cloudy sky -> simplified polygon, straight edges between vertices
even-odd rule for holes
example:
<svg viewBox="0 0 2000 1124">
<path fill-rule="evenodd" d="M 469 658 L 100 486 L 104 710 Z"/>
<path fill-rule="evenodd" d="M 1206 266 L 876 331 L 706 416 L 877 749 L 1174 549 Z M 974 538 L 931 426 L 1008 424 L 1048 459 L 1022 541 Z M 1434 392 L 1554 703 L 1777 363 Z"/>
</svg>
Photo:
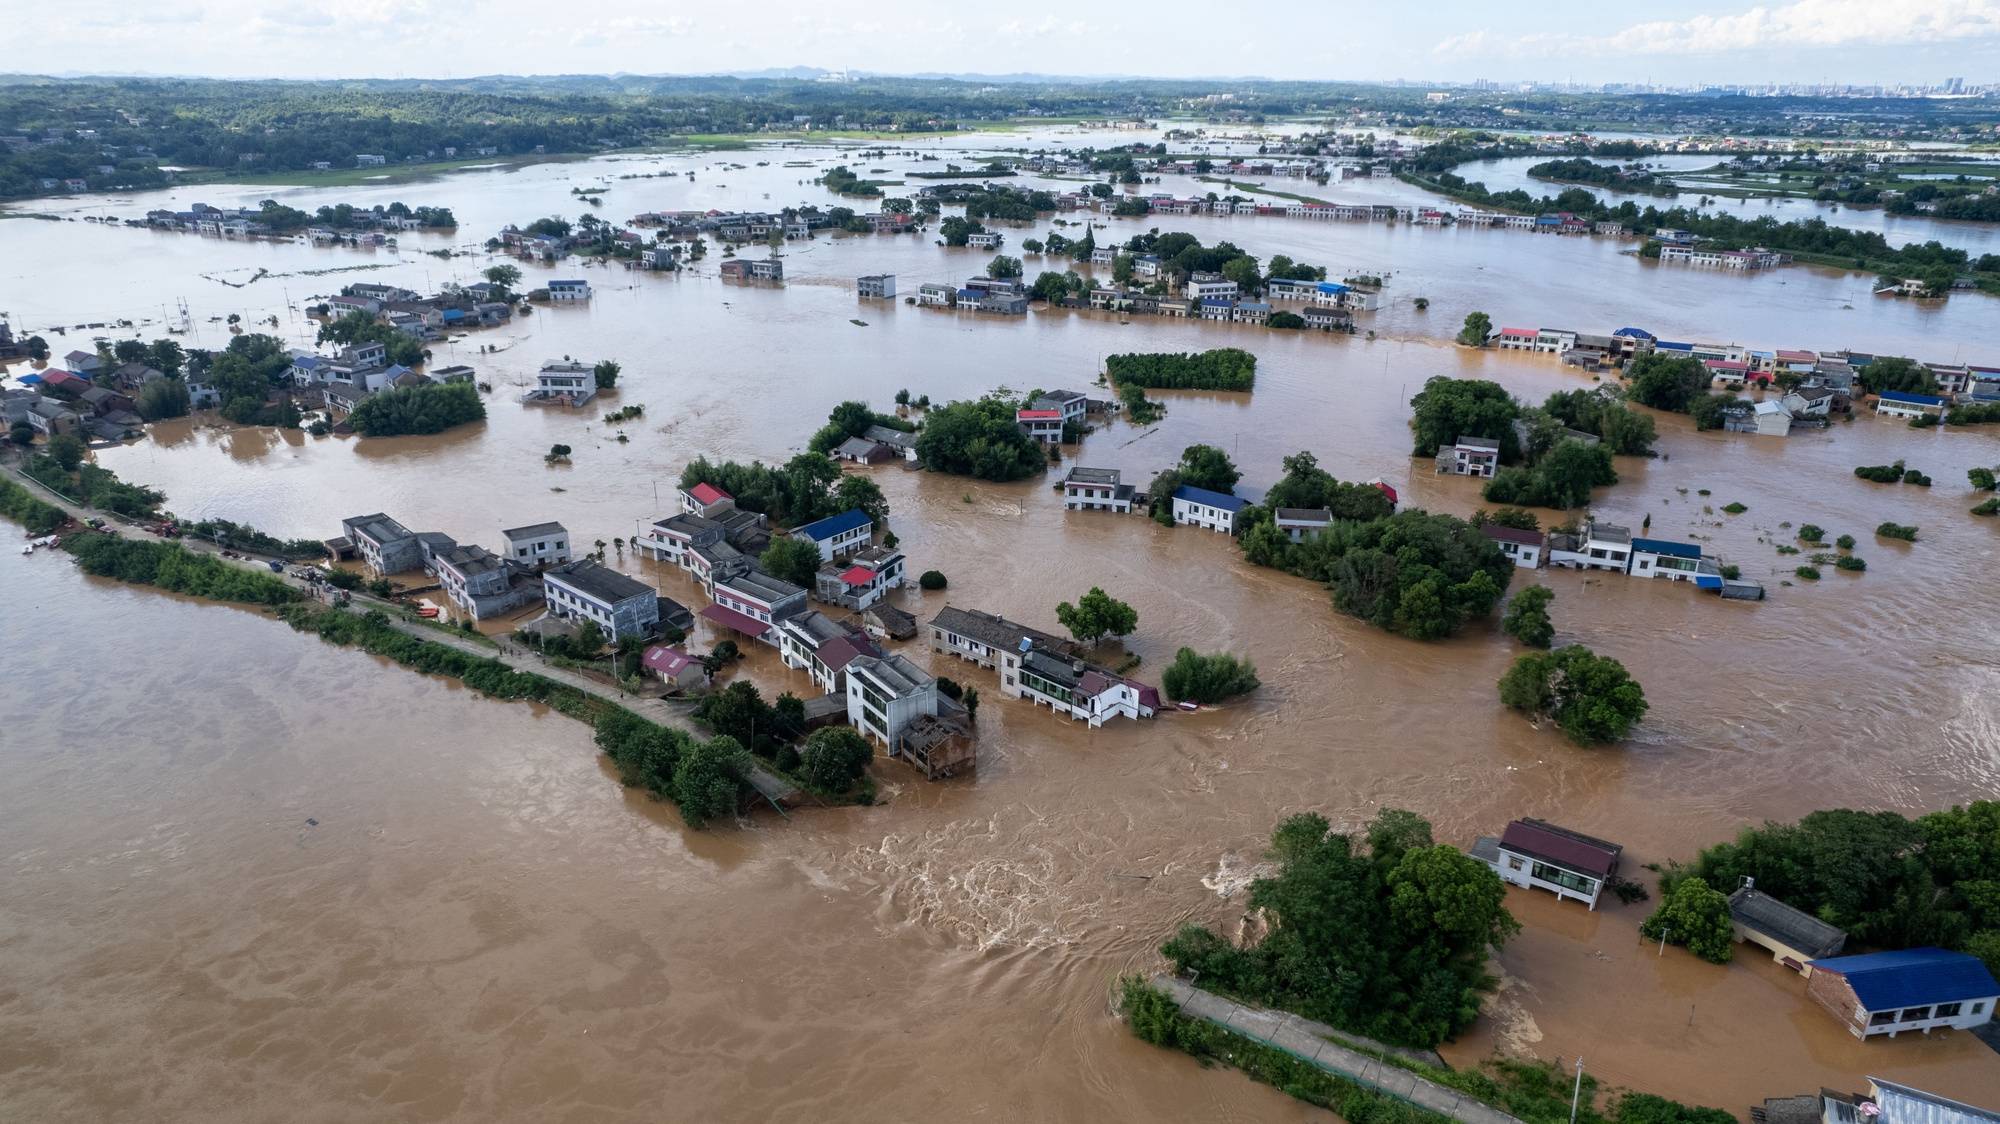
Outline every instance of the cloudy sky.
<svg viewBox="0 0 2000 1124">
<path fill-rule="evenodd" d="M 1544 0 L 1539 4 L 1496 5 L 1484 0 L 1438 0 L 1415 6 L 1332 2 L 1217 4 L 1184 0 L 1070 6 L 1055 15 L 1043 7 L 956 4 L 940 0 L 870 0 L 842 5 L 785 0 L 732 4 L 606 0 L 564 5 L 541 0 L 186 0 L 168 5 L 133 0 L 0 0 L 0 21 L 23 47 L 0 66 L 33 73 L 137 73 L 277 77 L 460 77 L 493 73 L 706 73 L 804 65 L 895 73 L 933 72 L 1371 79 L 1537 79 L 1581 81 L 1817 81 L 1931 83 L 1956 75 L 1973 82 L 2000 81 L 2000 0 L 1794 0 L 1779 3 Z"/>
</svg>

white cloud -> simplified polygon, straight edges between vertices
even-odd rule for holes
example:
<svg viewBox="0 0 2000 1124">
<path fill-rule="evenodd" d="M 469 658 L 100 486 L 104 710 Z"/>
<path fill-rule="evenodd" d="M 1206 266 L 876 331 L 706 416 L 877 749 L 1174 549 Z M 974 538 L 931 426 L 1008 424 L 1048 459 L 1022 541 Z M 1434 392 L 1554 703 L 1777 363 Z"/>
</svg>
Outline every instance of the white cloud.
<svg viewBox="0 0 2000 1124">
<path fill-rule="evenodd" d="M 2000 0 L 1796 0 L 1786 5 L 1753 7 L 1739 13 L 1637 23 L 1611 35 L 1591 36 L 1562 33 L 1496 34 L 1481 30 L 1450 37 L 1436 44 L 1433 53 L 1453 56 L 1544 57 L 1575 51 L 1609 50 L 1653 54 L 1702 54 L 1773 50 L 1927 44 L 2000 37 Z"/>
</svg>

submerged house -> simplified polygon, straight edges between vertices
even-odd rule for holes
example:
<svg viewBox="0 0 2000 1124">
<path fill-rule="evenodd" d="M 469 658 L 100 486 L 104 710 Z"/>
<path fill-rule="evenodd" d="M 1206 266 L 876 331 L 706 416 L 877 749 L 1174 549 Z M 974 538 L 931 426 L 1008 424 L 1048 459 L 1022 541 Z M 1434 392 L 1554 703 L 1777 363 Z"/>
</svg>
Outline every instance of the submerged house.
<svg viewBox="0 0 2000 1124">
<path fill-rule="evenodd" d="M 1518 886 L 1548 890 L 1561 898 L 1574 898 L 1594 910 L 1605 886 L 1616 877 L 1622 846 L 1537 819 L 1525 818 L 1512 821 L 1500 837 L 1481 837 L 1475 844 L 1470 855 L 1492 867 L 1503 881 Z"/>
<path fill-rule="evenodd" d="M 1974 1028 L 1990 1021 L 2000 997 L 2000 986 L 1981 960 L 1969 954 L 1934 948 L 1915 948 L 1810 961 L 1806 995 L 1836 1017 L 1856 1038 L 1893 1037 L 1903 1032 Z"/>
<path fill-rule="evenodd" d="M 1838 928 L 1755 889 L 1751 880 L 1746 878 L 1745 884 L 1730 895 L 1728 901 L 1734 939 L 1759 946 L 1769 951 L 1778 962 L 1803 974 L 1811 961 L 1836 955 L 1844 945 L 1847 935 Z"/>
</svg>

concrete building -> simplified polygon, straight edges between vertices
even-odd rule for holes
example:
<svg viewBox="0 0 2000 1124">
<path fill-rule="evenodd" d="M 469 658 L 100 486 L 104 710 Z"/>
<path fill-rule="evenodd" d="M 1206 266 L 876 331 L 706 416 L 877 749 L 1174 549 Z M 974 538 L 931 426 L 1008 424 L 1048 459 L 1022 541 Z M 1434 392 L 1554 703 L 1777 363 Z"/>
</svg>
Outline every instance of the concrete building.
<svg viewBox="0 0 2000 1124">
<path fill-rule="evenodd" d="M 380 512 L 346 519 L 342 522 L 343 535 L 361 560 L 376 574 L 383 576 L 420 569 L 423 564 L 422 547 L 416 535 L 393 518 Z"/>
<path fill-rule="evenodd" d="M 1131 511 L 1135 490 L 1132 485 L 1123 483 L 1120 470 L 1074 466 L 1062 483 L 1066 510 L 1108 510 L 1123 513 Z"/>
<path fill-rule="evenodd" d="M 1623 847 L 1536 819 L 1526 818 L 1512 821 L 1499 838 L 1483 837 L 1475 843 L 1471 856 L 1491 866 L 1506 883 L 1547 890 L 1562 898 L 1575 898 L 1594 910 L 1605 886 L 1615 877 Z"/>
<path fill-rule="evenodd" d="M 1490 478 L 1497 472 L 1500 456 L 1500 445 L 1496 439 L 1461 435 L 1452 447 L 1440 449 L 1435 462 L 1439 473 L 1486 478 Z"/>
<path fill-rule="evenodd" d="M 651 586 L 585 558 L 556 566 L 544 572 L 545 601 L 549 614 L 563 620 L 594 622 L 605 635 L 614 641 L 630 636 L 646 636 L 657 630 L 659 619 L 658 593 Z"/>
<path fill-rule="evenodd" d="M 2000 986 L 1977 956 L 1935 948 L 1915 948 L 1810 961 L 1806 995 L 1828 1011 L 1857 1038 L 1892 1037 L 1904 1032 L 1973 1028 L 1992 1021 L 1995 1003 L 2000 1001 Z"/>
<path fill-rule="evenodd" d="M 1249 502 L 1235 496 L 1183 485 L 1175 490 L 1171 498 L 1172 518 L 1177 525 L 1192 525 L 1219 532 L 1233 534 L 1235 517 Z"/>
<path fill-rule="evenodd" d="M 873 533 L 873 520 L 858 508 L 792 529 L 790 537 L 817 544 L 820 549 L 822 558 L 829 559 L 844 557 L 867 545 Z"/>
<path fill-rule="evenodd" d="M 906 732 L 919 717 L 936 717 L 939 712 L 939 697 L 935 679 L 898 654 L 857 657 L 848 663 L 845 687 L 849 724 L 860 734 L 896 753 Z"/>
<path fill-rule="evenodd" d="M 865 275 L 857 278 L 857 296 L 862 299 L 893 299 L 896 295 L 896 278 L 892 273 L 881 275 Z"/>
<path fill-rule="evenodd" d="M 1745 878 L 1745 884 L 1730 895 L 1728 900 L 1734 938 L 1767 949 L 1780 964 L 1803 974 L 1811 961 L 1836 956 L 1844 946 L 1846 934 L 1840 929 L 1754 889 L 1752 880 Z"/>
<path fill-rule="evenodd" d="M 1332 524 L 1332 512 L 1328 509 L 1276 508 L 1273 513 L 1275 527 L 1294 543 L 1300 542 L 1308 537 L 1323 532 Z"/>
<path fill-rule="evenodd" d="M 537 569 L 568 562 L 572 557 L 569 534 L 559 522 L 547 522 L 526 526 L 501 531 L 504 545 L 502 557 L 526 568 Z"/>
<path fill-rule="evenodd" d="M 827 561 L 816 574 L 815 595 L 819 600 L 857 611 L 868 609 L 904 583 L 906 564 L 903 552 L 886 546 L 868 546 L 856 552 L 844 561 Z"/>
<path fill-rule="evenodd" d="M 1495 542 L 1517 568 L 1536 569 L 1542 565 L 1547 545 L 1547 537 L 1543 532 L 1507 527 L 1489 522 L 1481 525 L 1480 530 L 1485 537 Z"/>
</svg>

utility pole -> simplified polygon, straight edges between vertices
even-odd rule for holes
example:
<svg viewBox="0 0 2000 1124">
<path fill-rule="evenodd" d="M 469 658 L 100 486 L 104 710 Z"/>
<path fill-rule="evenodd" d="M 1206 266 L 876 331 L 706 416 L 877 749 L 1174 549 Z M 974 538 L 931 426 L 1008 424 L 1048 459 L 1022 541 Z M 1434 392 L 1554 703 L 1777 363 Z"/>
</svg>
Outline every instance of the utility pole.
<svg viewBox="0 0 2000 1124">
<path fill-rule="evenodd" d="M 1584 1068 L 1584 1061 L 1580 1054 L 1576 1060 L 1576 1077 L 1573 1092 L 1572 1107 L 1570 1115 L 1570 1124 L 1575 1124 L 1580 1098 L 1580 1089 Z"/>
<path fill-rule="evenodd" d="M 1663 957 L 1664 945 L 1670 930 L 1663 927 L 1661 934 L 1659 945 L 1659 949 L 1656 953 L 1656 958 Z"/>
</svg>

